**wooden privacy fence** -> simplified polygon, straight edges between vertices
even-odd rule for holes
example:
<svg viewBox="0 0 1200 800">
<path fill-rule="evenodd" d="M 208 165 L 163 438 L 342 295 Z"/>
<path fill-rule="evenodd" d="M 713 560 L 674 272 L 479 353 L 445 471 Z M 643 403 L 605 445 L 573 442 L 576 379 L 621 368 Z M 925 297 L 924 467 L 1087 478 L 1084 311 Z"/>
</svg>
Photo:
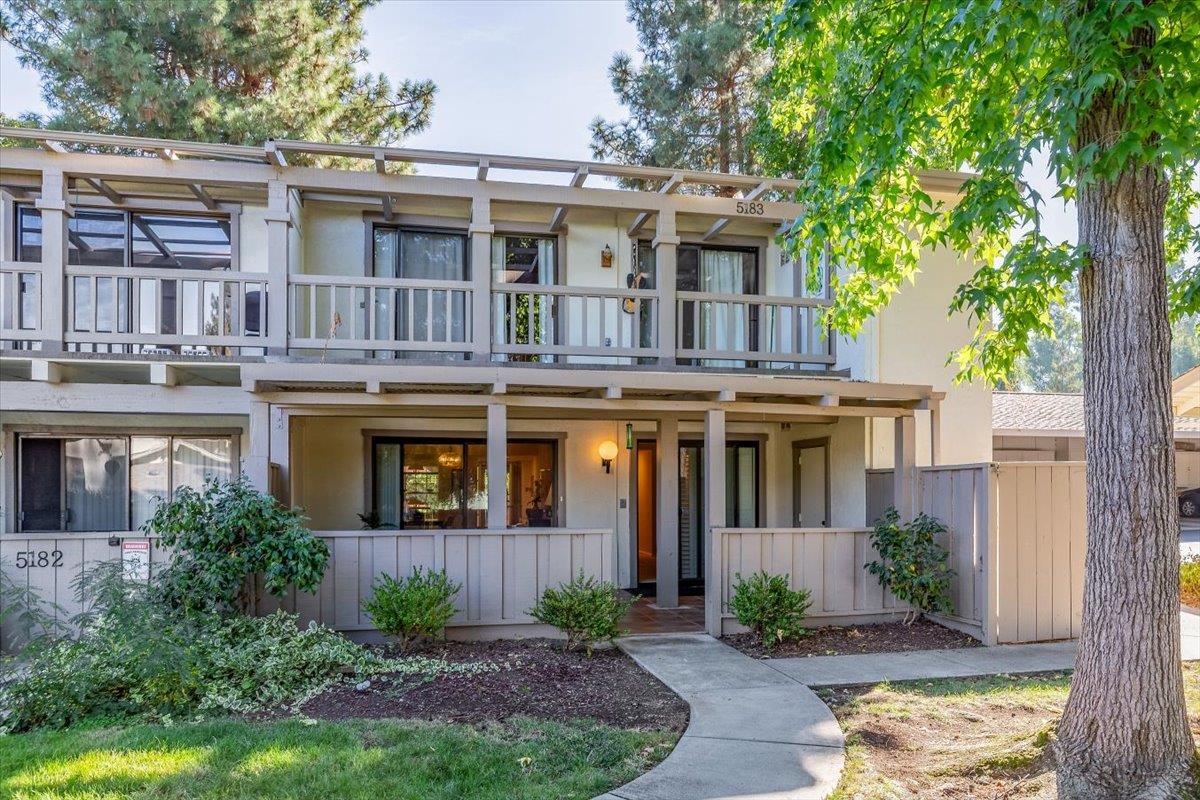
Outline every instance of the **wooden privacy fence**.
<svg viewBox="0 0 1200 800">
<path fill-rule="evenodd" d="M 329 544 L 331 556 L 321 587 L 311 595 L 293 589 L 280 599 L 262 592 L 257 611 L 264 614 L 281 607 L 299 614 L 303 625 L 310 619 L 342 631 L 374 630 L 370 620 L 361 610 L 362 601 L 371 596 L 373 579 L 382 571 L 394 577 L 407 577 L 415 566 L 445 570 L 450 578 L 463 586 L 454 601 L 458 609 L 449 626 L 484 626 L 536 622 L 526 613 L 543 591 L 582 573 L 605 581 L 614 582 L 614 534 L 608 529 L 520 528 L 501 530 L 374 531 L 314 532 Z M 60 609 L 55 615 L 64 622 L 84 609 L 75 596 L 75 584 L 88 566 L 121 558 L 121 547 L 108 544 L 111 535 L 127 541 L 147 540 L 142 534 L 130 533 L 61 533 L 0 536 L 0 563 L 6 576 Z M 166 560 L 169 553 L 155 544 L 150 551 L 151 570 Z M 6 648 L 13 631 L 0 631 L 0 652 Z"/>
<path fill-rule="evenodd" d="M 950 551 L 950 565 L 957 571 L 953 594 L 957 609 L 951 621 L 978 625 L 985 643 L 1011 643 L 1077 638 L 1080 631 L 1084 556 L 1086 551 L 1085 470 L 1082 462 L 1006 462 L 989 464 L 939 466 L 918 468 L 915 509 L 940 519 L 949 529 L 939 542 Z M 872 470 L 867 475 L 867 510 L 872 520 L 892 503 L 892 470 Z"/>
<path fill-rule="evenodd" d="M 864 565 L 879 558 L 870 543 L 868 529 L 800 528 L 715 528 L 712 533 L 720 539 L 723 578 L 720 597 L 724 631 L 729 632 L 735 628 L 729 606 L 737 574 L 747 577 L 760 569 L 774 575 L 787 575 L 792 589 L 809 591 L 812 603 L 807 617 L 812 625 L 862 622 L 909 609 L 881 587 L 876 577 L 865 570 Z"/>
<path fill-rule="evenodd" d="M 264 594 L 259 606 L 260 613 L 281 607 L 299 614 L 302 622 L 313 620 L 342 631 L 371 630 L 375 628 L 360 606 L 371 595 L 373 580 L 382 572 L 397 578 L 410 575 L 414 567 L 445 569 L 449 578 L 463 587 L 454 601 L 458 611 L 447 625 L 458 627 L 535 623 L 527 613 L 544 590 L 571 579 L 581 571 L 602 580 L 614 582 L 613 532 L 601 529 L 515 528 L 498 530 L 333 531 L 315 533 L 330 544 L 331 559 L 320 588 L 312 595 L 291 590 L 283 599 Z"/>
</svg>

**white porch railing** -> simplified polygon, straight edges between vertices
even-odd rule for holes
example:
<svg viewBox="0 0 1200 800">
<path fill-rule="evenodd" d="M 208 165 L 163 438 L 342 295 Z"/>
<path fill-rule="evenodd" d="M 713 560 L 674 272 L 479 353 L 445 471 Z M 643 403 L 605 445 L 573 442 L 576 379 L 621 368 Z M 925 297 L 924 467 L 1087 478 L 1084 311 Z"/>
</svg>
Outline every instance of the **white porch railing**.
<svg viewBox="0 0 1200 800">
<path fill-rule="evenodd" d="M 5 261 L 0 263 L 0 341 L 5 344 L 37 341 L 42 338 L 42 276 L 40 263 L 28 263 Z"/>
<path fill-rule="evenodd" d="M 206 352 L 243 347 L 262 347 L 265 340 L 267 275 L 227 271 L 71 266 L 66 269 L 64 343 L 145 353 L 161 346 Z"/>
<path fill-rule="evenodd" d="M 688 359 L 749 361 L 831 365 L 836 361 L 832 337 L 824 336 L 820 318 L 821 310 L 830 303 L 822 299 L 677 291 L 677 358 Z"/>
<path fill-rule="evenodd" d="M 499 354 L 537 356 L 569 355 L 599 357 L 652 357 L 657 355 L 658 297 L 656 291 L 641 289 L 612 289 L 512 283 L 492 285 L 493 352 Z"/>
<path fill-rule="evenodd" d="M 289 276 L 290 347 L 344 350 L 420 351 L 431 352 L 470 352 L 473 332 L 471 326 L 472 282 L 457 281 L 294 274 Z"/>
</svg>

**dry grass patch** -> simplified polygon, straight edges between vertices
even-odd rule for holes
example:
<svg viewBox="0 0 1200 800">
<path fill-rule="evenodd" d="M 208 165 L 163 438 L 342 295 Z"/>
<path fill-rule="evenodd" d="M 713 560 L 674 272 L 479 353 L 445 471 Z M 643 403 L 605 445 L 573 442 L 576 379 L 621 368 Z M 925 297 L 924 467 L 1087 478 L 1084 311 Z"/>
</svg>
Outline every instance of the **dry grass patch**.
<svg viewBox="0 0 1200 800">
<path fill-rule="evenodd" d="M 911 798 L 954 798 L 958 800 L 1044 800 L 1055 797 L 1053 765 L 1047 749 L 1067 696 L 1069 672 L 1029 676 L 1000 676 L 972 679 L 932 681 L 820 690 L 847 734 L 847 764 L 833 800 L 907 800 Z M 1200 739 L 1200 664 L 1185 664 L 1185 688 L 1193 734 Z"/>
</svg>

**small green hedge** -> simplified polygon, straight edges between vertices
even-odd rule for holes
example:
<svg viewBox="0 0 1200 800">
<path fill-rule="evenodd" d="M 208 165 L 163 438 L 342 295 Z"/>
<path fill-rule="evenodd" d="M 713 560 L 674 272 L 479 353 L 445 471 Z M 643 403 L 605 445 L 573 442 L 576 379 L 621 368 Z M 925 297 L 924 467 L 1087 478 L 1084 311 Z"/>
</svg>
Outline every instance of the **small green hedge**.
<svg viewBox="0 0 1200 800">
<path fill-rule="evenodd" d="M 584 645 L 590 657 L 596 643 L 611 640 L 620 634 L 620 623 L 638 597 L 624 599 L 616 585 L 587 577 L 581 571 L 576 578 L 556 588 L 547 588 L 541 598 L 529 613 L 540 622 L 553 626 L 566 634 L 566 650 L 574 650 Z"/>
<path fill-rule="evenodd" d="M 408 578 L 397 580 L 381 572 L 374 584 L 372 597 L 362 603 L 362 607 L 383 634 L 396 638 L 403 651 L 419 640 L 439 638 L 443 635 L 446 624 L 456 611 L 452 601 L 461 589 L 461 585 L 452 582 L 444 571 L 424 570 L 415 566 L 413 572 Z"/>
<path fill-rule="evenodd" d="M 805 632 L 802 622 L 812 604 L 809 590 L 791 590 L 787 576 L 770 574 L 760 570 L 744 580 L 740 574 L 736 575 L 730 607 L 738 621 L 759 636 L 765 648 L 769 650 L 779 643 L 802 636 Z"/>
<path fill-rule="evenodd" d="M 1181 600 L 1183 604 L 1195 609 L 1200 609 L 1200 555 L 1193 555 L 1182 560 L 1180 571 L 1180 578 Z"/>
</svg>

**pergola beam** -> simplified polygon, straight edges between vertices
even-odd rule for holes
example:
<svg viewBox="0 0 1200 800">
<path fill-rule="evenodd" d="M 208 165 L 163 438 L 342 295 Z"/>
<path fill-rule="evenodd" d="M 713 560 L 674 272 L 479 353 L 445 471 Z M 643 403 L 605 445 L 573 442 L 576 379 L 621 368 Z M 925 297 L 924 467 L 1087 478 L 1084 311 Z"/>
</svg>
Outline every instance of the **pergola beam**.
<svg viewBox="0 0 1200 800">
<path fill-rule="evenodd" d="M 479 181 L 486 181 L 490 166 L 488 158 L 479 158 L 477 166 L 476 179 Z"/>
<path fill-rule="evenodd" d="M 84 182 L 93 187 L 99 193 L 115 205 L 121 205 L 124 201 L 123 196 L 117 192 L 103 180 L 84 177 Z"/>
<path fill-rule="evenodd" d="M 740 195 L 739 199 L 750 201 L 757 200 L 771 190 L 774 186 L 774 181 L 766 180 L 751 189 L 743 191 Z M 731 222 L 731 218 L 725 217 L 721 217 L 702 235 L 702 241 L 706 241 L 719 234 Z"/>
<path fill-rule="evenodd" d="M 207 210 L 218 210 L 219 206 L 216 200 L 206 191 L 202 185 L 198 184 L 188 184 L 188 188 L 205 207 Z"/>
<path fill-rule="evenodd" d="M 568 210 L 566 206 L 560 206 L 555 208 L 549 224 L 549 230 L 552 232 L 558 232 L 564 225 Z"/>
</svg>

